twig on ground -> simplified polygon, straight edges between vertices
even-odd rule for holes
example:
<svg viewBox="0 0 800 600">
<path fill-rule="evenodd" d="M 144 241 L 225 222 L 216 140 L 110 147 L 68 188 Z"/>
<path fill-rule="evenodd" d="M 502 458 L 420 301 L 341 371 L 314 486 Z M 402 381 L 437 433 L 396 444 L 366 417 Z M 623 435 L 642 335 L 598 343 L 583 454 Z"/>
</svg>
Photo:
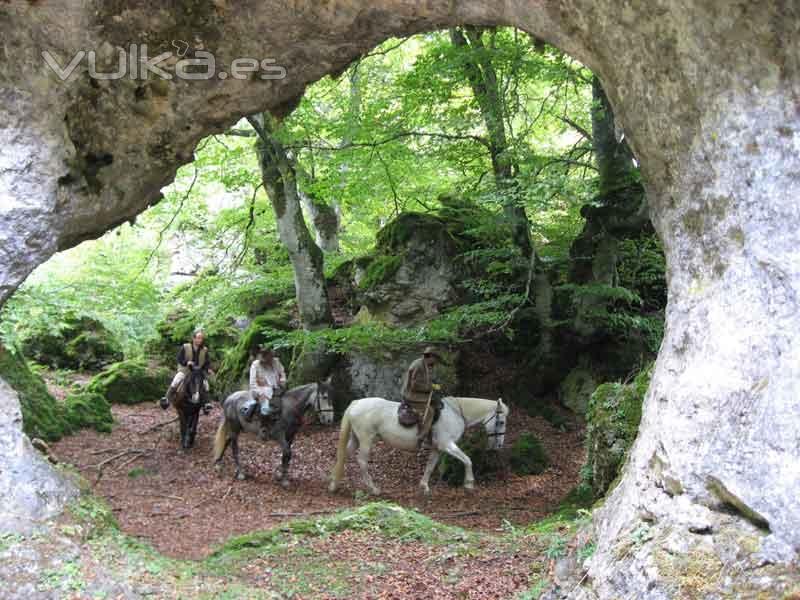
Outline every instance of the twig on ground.
<svg viewBox="0 0 800 600">
<path fill-rule="evenodd" d="M 175 417 L 167 421 L 161 422 L 154 425 L 144 430 L 136 433 L 139 435 L 144 435 L 162 427 L 167 425 L 178 421 L 180 417 Z"/>
<path fill-rule="evenodd" d="M 185 502 L 185 499 L 181 497 L 172 495 L 157 493 L 154 492 L 150 493 L 134 493 L 133 496 L 144 497 L 157 497 L 174 500 L 182 502 Z"/>
<path fill-rule="evenodd" d="M 233 485 L 231 484 L 221 499 L 221 501 L 224 501 L 233 489 Z"/>
</svg>

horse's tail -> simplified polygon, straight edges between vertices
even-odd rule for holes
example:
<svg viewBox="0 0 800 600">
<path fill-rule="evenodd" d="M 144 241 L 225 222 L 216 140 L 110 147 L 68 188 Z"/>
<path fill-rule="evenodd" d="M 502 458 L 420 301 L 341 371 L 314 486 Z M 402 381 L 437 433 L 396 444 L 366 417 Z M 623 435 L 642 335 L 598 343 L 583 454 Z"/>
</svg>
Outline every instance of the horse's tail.
<svg viewBox="0 0 800 600">
<path fill-rule="evenodd" d="M 226 448 L 228 435 L 230 430 L 227 419 L 224 415 L 223 418 L 219 426 L 215 436 L 213 451 L 214 460 L 215 462 L 220 460 Z"/>
<path fill-rule="evenodd" d="M 341 422 L 339 439 L 336 462 L 331 475 L 331 481 L 329 487 L 329 492 L 335 492 L 338 485 L 344 475 L 344 471 L 347 454 L 347 449 L 351 433 L 351 426 L 349 413 L 349 409 L 345 411 Z"/>
</svg>

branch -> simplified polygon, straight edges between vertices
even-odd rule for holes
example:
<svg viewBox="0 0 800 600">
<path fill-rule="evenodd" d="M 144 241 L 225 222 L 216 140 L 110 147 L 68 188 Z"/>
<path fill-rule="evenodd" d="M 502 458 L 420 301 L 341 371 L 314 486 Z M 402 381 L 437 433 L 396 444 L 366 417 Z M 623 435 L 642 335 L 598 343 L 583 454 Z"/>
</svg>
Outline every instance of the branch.
<svg viewBox="0 0 800 600">
<path fill-rule="evenodd" d="M 372 142 L 352 142 L 337 146 L 319 146 L 311 144 L 303 144 L 290 146 L 286 147 L 293 150 L 298 149 L 311 149 L 323 151 L 336 151 L 354 148 L 373 148 L 393 142 L 403 138 L 414 137 L 424 137 L 437 138 L 455 141 L 463 141 L 468 140 L 477 142 L 488 148 L 490 143 L 484 137 L 476 135 L 467 135 L 449 134 L 434 132 L 408 131 L 401 132 L 378 141 Z"/>
<path fill-rule="evenodd" d="M 558 119 L 570 126 L 580 133 L 583 137 L 590 141 L 593 141 L 593 137 L 586 129 L 582 127 L 574 121 L 567 117 L 563 116 L 559 116 Z"/>
</svg>

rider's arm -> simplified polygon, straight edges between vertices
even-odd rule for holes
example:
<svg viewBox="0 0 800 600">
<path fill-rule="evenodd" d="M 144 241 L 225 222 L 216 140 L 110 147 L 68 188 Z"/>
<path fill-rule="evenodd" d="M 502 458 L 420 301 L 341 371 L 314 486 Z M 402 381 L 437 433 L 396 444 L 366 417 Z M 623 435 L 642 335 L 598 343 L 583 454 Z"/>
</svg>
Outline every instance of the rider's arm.
<svg viewBox="0 0 800 600">
<path fill-rule="evenodd" d="M 255 392 L 257 390 L 258 386 L 257 376 L 258 364 L 257 362 L 253 362 L 251 365 L 249 377 L 249 387 L 251 392 Z"/>
<path fill-rule="evenodd" d="M 201 368 L 207 374 L 208 374 L 210 367 L 211 363 L 211 359 L 210 350 L 206 347 L 206 352 L 205 361 Z"/>
<path fill-rule="evenodd" d="M 187 360 L 185 354 L 185 346 L 181 345 L 180 349 L 177 356 L 177 362 L 182 366 L 186 366 L 187 364 Z"/>
</svg>

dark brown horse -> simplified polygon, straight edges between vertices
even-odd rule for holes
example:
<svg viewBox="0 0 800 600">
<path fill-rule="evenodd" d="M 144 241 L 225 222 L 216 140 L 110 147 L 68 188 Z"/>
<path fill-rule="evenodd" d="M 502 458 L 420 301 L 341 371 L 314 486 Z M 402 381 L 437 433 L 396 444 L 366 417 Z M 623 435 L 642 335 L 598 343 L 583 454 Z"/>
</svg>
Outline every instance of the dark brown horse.
<svg viewBox="0 0 800 600">
<path fill-rule="evenodd" d="M 292 455 L 291 445 L 295 436 L 302 424 L 304 414 L 311 409 L 318 414 L 322 423 L 331 423 L 333 410 L 330 394 L 330 379 L 323 382 L 309 384 L 292 389 L 284 393 L 280 400 L 281 408 L 278 417 L 254 418 L 251 423 L 243 419 L 240 409 L 251 398 L 249 390 L 236 392 L 227 397 L 223 403 L 223 416 L 215 437 L 214 450 L 215 467 L 220 471 L 225 451 L 230 443 L 236 468 L 236 478 L 240 480 L 246 478 L 239 461 L 239 452 L 238 437 L 242 432 L 256 434 L 262 441 L 276 440 L 282 448 L 282 460 L 281 469 L 275 474 L 284 488 L 288 487 L 288 470 Z"/>
<path fill-rule="evenodd" d="M 194 445 L 201 408 L 206 415 L 210 410 L 210 406 L 205 389 L 205 373 L 201 368 L 193 367 L 178 389 L 172 403 L 179 417 L 181 441 L 181 448 L 188 449 Z"/>
</svg>

